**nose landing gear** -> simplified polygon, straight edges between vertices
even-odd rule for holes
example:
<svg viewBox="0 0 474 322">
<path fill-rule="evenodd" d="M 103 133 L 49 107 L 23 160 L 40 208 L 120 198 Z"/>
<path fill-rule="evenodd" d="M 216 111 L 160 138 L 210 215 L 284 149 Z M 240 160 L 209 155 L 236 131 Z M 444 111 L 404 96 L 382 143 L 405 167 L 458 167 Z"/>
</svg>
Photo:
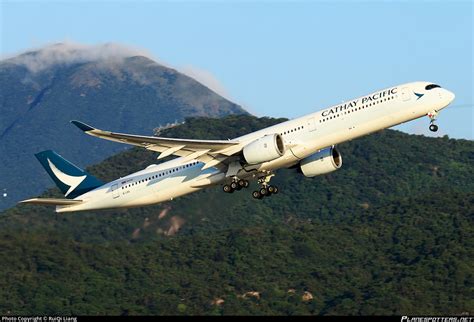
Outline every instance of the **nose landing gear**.
<svg viewBox="0 0 474 322">
<path fill-rule="evenodd" d="M 436 132 L 438 131 L 438 126 L 435 124 L 430 124 L 429 129 L 431 130 L 429 131 Z"/>
<path fill-rule="evenodd" d="M 429 112 L 427 115 L 430 119 L 430 121 L 429 130 L 433 132 L 437 132 L 438 131 L 438 127 L 435 123 L 437 115 L 438 115 L 437 111 L 431 111 L 433 112 Z"/>
</svg>

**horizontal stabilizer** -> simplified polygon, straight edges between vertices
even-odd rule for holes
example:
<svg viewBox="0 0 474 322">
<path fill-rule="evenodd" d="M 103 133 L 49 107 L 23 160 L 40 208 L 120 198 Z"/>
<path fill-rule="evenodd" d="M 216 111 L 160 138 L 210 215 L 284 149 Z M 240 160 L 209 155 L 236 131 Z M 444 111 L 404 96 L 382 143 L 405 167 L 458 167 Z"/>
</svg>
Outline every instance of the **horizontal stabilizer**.
<svg viewBox="0 0 474 322">
<path fill-rule="evenodd" d="M 82 200 L 61 199 L 55 198 L 35 198 L 31 199 L 25 200 L 18 202 L 21 203 L 28 203 L 46 205 L 59 205 L 57 206 L 72 205 L 79 204 L 83 202 Z"/>
</svg>

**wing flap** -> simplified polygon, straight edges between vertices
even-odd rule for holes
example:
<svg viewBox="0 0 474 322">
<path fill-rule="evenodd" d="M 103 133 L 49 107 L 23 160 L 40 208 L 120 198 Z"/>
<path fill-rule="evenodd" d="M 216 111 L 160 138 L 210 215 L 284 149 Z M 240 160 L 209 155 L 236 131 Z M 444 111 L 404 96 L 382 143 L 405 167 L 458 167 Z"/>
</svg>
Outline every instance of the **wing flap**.
<svg viewBox="0 0 474 322">
<path fill-rule="evenodd" d="M 186 146 L 184 145 L 180 146 L 171 147 L 160 153 L 160 156 L 159 154 L 158 159 L 161 159 L 171 155 L 179 150 L 180 150 Z"/>
<path fill-rule="evenodd" d="M 63 199 L 55 198 L 34 198 L 26 200 L 25 200 L 18 202 L 21 203 L 27 203 L 45 205 L 59 205 L 57 206 L 74 205 L 84 202 L 81 200 Z"/>
</svg>

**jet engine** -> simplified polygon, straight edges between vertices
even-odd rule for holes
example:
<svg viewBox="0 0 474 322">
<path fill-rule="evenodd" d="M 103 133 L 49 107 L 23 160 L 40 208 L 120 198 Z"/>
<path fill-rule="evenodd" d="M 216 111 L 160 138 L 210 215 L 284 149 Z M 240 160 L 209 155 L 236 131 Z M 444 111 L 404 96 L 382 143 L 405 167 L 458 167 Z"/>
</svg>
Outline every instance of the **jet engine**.
<svg viewBox="0 0 474 322">
<path fill-rule="evenodd" d="M 284 154 L 285 150 L 283 139 L 280 134 L 273 134 L 271 135 L 266 135 L 250 143 L 243 148 L 243 154 L 245 159 L 248 164 L 257 164 L 265 162 L 271 161 L 280 157 Z"/>
<path fill-rule="evenodd" d="M 319 175 L 328 173 L 334 171 L 338 169 L 342 166 L 342 157 L 339 151 L 335 147 L 331 147 L 322 150 L 304 159 L 300 163 L 300 168 L 303 174 L 307 177 L 313 177 Z"/>
</svg>

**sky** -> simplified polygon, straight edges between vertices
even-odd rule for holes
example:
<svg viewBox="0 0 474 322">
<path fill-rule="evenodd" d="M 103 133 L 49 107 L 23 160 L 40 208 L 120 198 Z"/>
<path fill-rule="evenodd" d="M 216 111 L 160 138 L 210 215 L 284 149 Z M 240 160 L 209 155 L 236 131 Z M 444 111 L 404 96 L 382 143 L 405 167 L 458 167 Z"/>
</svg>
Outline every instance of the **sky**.
<svg viewBox="0 0 474 322">
<path fill-rule="evenodd" d="M 429 121 L 427 117 L 394 127 L 409 133 L 474 139 L 473 84 L 473 1 L 467 1 L 310 1 L 178 1 L 174 2 L 152 1 L 0 1 L 0 57 L 7 57 L 29 49 L 66 41 L 89 45 L 114 42 L 143 51 L 156 60 L 193 76 L 227 98 L 241 105 L 254 115 L 295 118 L 383 88 L 411 81 L 428 81 L 436 83 L 454 92 L 457 96 L 452 105 L 440 113 L 437 123 L 441 129 L 435 135 L 428 130 Z"/>
</svg>

